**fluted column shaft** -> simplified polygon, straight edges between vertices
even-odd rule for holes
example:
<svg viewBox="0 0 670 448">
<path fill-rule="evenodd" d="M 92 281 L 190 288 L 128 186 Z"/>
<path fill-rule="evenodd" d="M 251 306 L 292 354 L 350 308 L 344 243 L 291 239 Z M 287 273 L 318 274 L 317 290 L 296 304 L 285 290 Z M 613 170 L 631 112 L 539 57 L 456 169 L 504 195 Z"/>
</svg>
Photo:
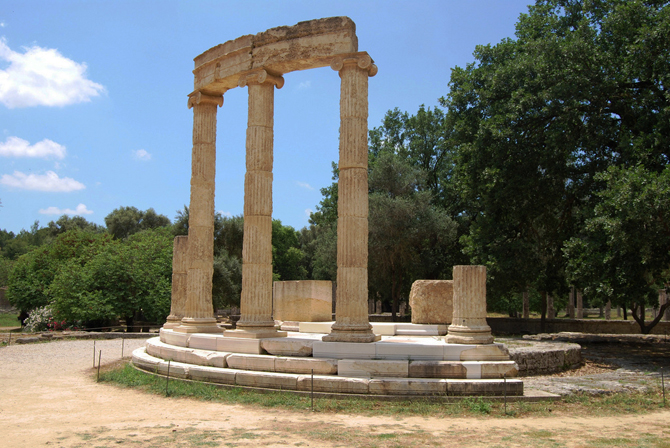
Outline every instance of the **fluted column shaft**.
<svg viewBox="0 0 670 448">
<path fill-rule="evenodd" d="M 448 328 L 447 343 L 468 344 L 488 344 L 493 342 L 491 330 L 486 321 L 486 266 L 453 266 L 453 318 L 452 323 Z"/>
<path fill-rule="evenodd" d="M 283 86 L 283 78 L 271 75 L 263 70 L 243 76 L 239 83 L 240 87 L 248 86 L 248 122 L 246 142 L 246 166 L 244 204 L 244 227 L 242 285 L 240 310 L 241 316 L 237 324 L 237 330 L 224 332 L 225 336 L 255 338 L 285 336 L 285 332 L 276 332 L 272 312 L 272 209 L 274 88 Z"/>
<path fill-rule="evenodd" d="M 190 96 L 188 104 L 194 111 L 191 189 L 189 213 L 188 256 L 188 266 L 185 313 L 182 323 L 175 331 L 188 332 L 216 332 L 220 331 L 216 325 L 216 320 L 213 315 L 212 292 L 215 177 L 216 145 L 216 121 L 217 107 L 223 104 L 223 96 L 211 96 L 196 92 Z"/>
<path fill-rule="evenodd" d="M 368 159 L 367 134 L 368 102 L 368 76 L 376 74 L 376 69 L 368 55 L 359 55 L 355 57 L 336 59 L 330 66 L 339 71 L 341 82 L 340 114 L 341 120 L 340 131 L 338 197 L 337 250 L 337 275 L 336 320 L 329 334 L 322 339 L 329 342 L 371 342 L 379 338 L 373 334 L 368 317 L 368 187 L 367 165 Z"/>
<path fill-rule="evenodd" d="M 172 279 L 171 306 L 171 310 L 166 323 L 162 328 L 171 329 L 180 325 L 181 321 L 185 314 L 187 279 L 188 266 L 187 261 L 188 236 L 175 236 L 173 244 Z"/>
</svg>

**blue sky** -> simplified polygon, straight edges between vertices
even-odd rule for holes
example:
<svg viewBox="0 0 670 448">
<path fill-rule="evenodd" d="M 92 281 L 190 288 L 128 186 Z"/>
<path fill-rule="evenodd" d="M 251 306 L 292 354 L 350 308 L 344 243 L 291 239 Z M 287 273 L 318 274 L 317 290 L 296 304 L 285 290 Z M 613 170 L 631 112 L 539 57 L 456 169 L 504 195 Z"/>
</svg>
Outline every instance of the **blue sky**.
<svg viewBox="0 0 670 448">
<path fill-rule="evenodd" d="M 189 200 L 192 112 L 187 109 L 187 94 L 193 90 L 193 58 L 214 46 L 246 34 L 254 34 L 270 28 L 323 17 L 348 16 L 356 23 L 360 51 L 368 51 L 380 70 L 369 82 L 369 127 L 379 126 L 385 113 L 396 107 L 414 114 L 422 103 L 433 108 L 447 92 L 451 68 L 472 62 L 474 46 L 512 37 L 519 14 L 527 12 L 529 0 L 347 1 L 182 1 L 2 0 L 0 8 L 0 228 L 17 232 L 39 220 L 42 226 L 66 213 L 103 225 L 105 216 L 119 206 L 134 206 L 143 210 L 151 207 L 172 219 Z M 331 183 L 331 162 L 338 159 L 339 99 L 339 76 L 329 68 L 286 74 L 284 88 L 275 92 L 274 217 L 298 229 L 306 225 L 309 213 L 322 199 L 319 189 Z M 242 214 L 247 96 L 246 88 L 228 91 L 218 114 L 216 184 L 216 210 L 226 215 Z"/>
</svg>

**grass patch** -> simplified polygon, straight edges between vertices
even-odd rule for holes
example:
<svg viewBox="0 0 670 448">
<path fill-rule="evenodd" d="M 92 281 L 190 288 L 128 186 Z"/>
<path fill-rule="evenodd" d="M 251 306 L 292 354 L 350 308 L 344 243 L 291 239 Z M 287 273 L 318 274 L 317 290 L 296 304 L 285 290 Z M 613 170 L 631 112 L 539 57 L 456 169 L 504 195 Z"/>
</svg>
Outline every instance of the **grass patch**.
<svg viewBox="0 0 670 448">
<path fill-rule="evenodd" d="M 331 399 L 316 397 L 314 401 L 314 411 L 328 413 L 345 413 L 375 416 L 381 415 L 392 416 L 472 417 L 487 418 L 514 418 L 532 416 L 612 415 L 649 413 L 662 408 L 663 402 L 660 388 L 647 393 L 620 393 L 603 396 L 571 395 L 555 402 L 522 402 L 508 403 L 506 415 L 503 403 L 494 402 L 481 397 L 469 397 L 454 403 L 433 402 L 423 398 L 394 402 L 379 401 L 356 398 Z M 286 392 L 261 392 L 239 388 L 223 388 L 216 385 L 182 380 L 171 378 L 169 382 L 169 396 L 174 397 L 184 397 L 207 401 L 303 411 L 310 410 L 310 398 Z M 120 361 L 114 364 L 106 366 L 100 375 L 100 381 L 139 389 L 152 394 L 165 395 L 165 378 L 149 374 L 135 369 L 126 361 Z"/>
<path fill-rule="evenodd" d="M 14 313 L 0 313 L 0 327 L 19 327 L 22 325 L 18 319 L 18 314 Z"/>
</svg>

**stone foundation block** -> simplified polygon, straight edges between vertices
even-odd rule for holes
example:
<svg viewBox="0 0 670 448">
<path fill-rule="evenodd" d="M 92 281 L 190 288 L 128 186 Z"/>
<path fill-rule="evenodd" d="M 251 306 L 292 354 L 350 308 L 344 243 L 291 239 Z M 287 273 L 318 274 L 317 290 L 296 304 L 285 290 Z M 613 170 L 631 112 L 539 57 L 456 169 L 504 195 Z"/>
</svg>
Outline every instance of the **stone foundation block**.
<svg viewBox="0 0 670 448">
<path fill-rule="evenodd" d="M 519 396 L 523 395 L 523 381 L 516 379 L 506 381 L 506 386 L 504 381 L 490 379 L 477 380 L 479 381 L 461 380 L 447 380 L 447 395 L 478 395 L 501 396 L 505 395 L 505 387 L 507 391 L 507 395 L 514 396 Z"/>
<path fill-rule="evenodd" d="M 191 366 L 189 370 L 190 378 L 194 380 L 234 385 L 235 383 L 236 370 L 226 369 L 204 366 Z"/>
<path fill-rule="evenodd" d="M 444 350 L 443 359 L 446 361 L 461 361 L 461 353 L 467 350 L 472 350 L 477 348 L 477 345 L 459 344 L 444 344 Z"/>
<path fill-rule="evenodd" d="M 316 374 L 325 375 L 336 374 L 338 369 L 338 361 L 334 359 L 304 358 L 279 357 L 275 359 L 275 364 L 274 368 L 276 372 L 303 374 L 311 374 L 312 370 Z"/>
<path fill-rule="evenodd" d="M 182 363 L 174 362 L 169 362 L 169 373 L 170 377 L 175 377 L 184 379 L 189 378 L 189 370 L 190 366 L 186 364 Z M 164 375 L 168 375 L 168 362 L 163 361 L 158 364 L 158 373 Z"/>
<path fill-rule="evenodd" d="M 417 336 L 441 336 L 447 334 L 448 325 L 426 324 L 396 324 L 396 335 Z"/>
<path fill-rule="evenodd" d="M 265 352 L 261 347 L 261 339 L 242 338 L 221 337 L 217 339 L 217 345 L 216 350 L 226 352 L 256 354 L 261 354 Z"/>
<path fill-rule="evenodd" d="M 429 345 L 405 343 L 400 344 L 386 343 L 382 341 L 376 344 L 376 358 L 386 360 L 442 360 L 444 355 L 444 350 L 443 345 Z"/>
<path fill-rule="evenodd" d="M 157 372 L 159 363 L 163 360 L 147 354 L 144 347 L 141 347 L 133 351 L 132 358 L 132 363 L 139 368 L 152 372 Z"/>
<path fill-rule="evenodd" d="M 338 376 L 371 378 L 372 377 L 399 377 L 406 378 L 408 375 L 408 361 L 386 360 L 368 360 L 346 359 L 340 359 L 338 362 Z"/>
<path fill-rule="evenodd" d="M 205 350 L 217 350 L 217 340 L 222 337 L 221 335 L 205 334 L 192 334 L 188 342 L 188 347 Z"/>
<path fill-rule="evenodd" d="M 392 336 L 396 334 L 396 328 L 397 324 L 393 323 L 371 322 L 372 330 L 375 335 Z"/>
<path fill-rule="evenodd" d="M 264 388 L 296 390 L 297 386 L 297 380 L 298 376 L 284 373 L 264 372 L 237 371 L 235 378 L 236 385 L 243 386 Z"/>
<path fill-rule="evenodd" d="M 480 361 L 506 361 L 510 359 L 508 351 L 503 344 L 491 344 L 489 345 L 480 345 L 464 350 L 460 354 L 460 360 L 465 361 L 469 361 L 473 360 Z"/>
<path fill-rule="evenodd" d="M 447 383 L 445 380 L 419 379 L 370 379 L 369 386 L 369 393 L 373 394 L 388 395 L 446 395 Z"/>
<path fill-rule="evenodd" d="M 409 304 L 412 311 L 412 323 L 419 324 L 449 324 L 452 322 L 453 308 L 453 280 L 417 280 L 412 285 L 409 300 Z"/>
<path fill-rule="evenodd" d="M 519 369 L 514 361 L 501 361 L 497 362 L 483 362 L 481 368 L 481 378 L 489 379 L 500 378 L 510 378 L 517 377 Z"/>
<path fill-rule="evenodd" d="M 328 334 L 331 332 L 331 328 L 334 323 L 332 320 L 328 322 L 299 322 L 299 329 L 300 333 L 313 333 Z"/>
<path fill-rule="evenodd" d="M 413 361 L 409 363 L 409 377 L 416 378 L 467 378 L 467 369 L 461 362 L 439 361 Z"/>
<path fill-rule="evenodd" d="M 263 355 L 239 354 L 230 354 L 226 360 L 229 368 L 244 370 L 275 372 L 275 357 Z"/>
<path fill-rule="evenodd" d="M 320 376 L 314 375 L 314 391 L 319 392 L 344 393 L 357 394 L 367 394 L 369 390 L 369 380 L 364 378 L 351 378 L 331 376 Z M 298 390 L 303 391 L 310 391 L 312 386 L 311 379 L 311 375 L 298 376 Z"/>
<path fill-rule="evenodd" d="M 160 338 L 161 342 L 171 345 L 184 347 L 188 347 L 189 340 L 192 334 L 175 332 L 171 330 L 160 329 Z"/>
<path fill-rule="evenodd" d="M 261 342 L 261 347 L 270 354 L 278 356 L 288 356 L 307 357 L 312 356 L 312 347 L 315 340 L 313 339 L 287 338 L 272 338 L 270 339 L 263 339 Z"/>
<path fill-rule="evenodd" d="M 340 359 L 344 358 L 355 359 L 371 359 L 376 357 L 376 343 L 362 343 L 340 342 L 325 342 L 315 341 L 313 345 L 313 356 L 316 358 L 333 358 Z"/>
</svg>

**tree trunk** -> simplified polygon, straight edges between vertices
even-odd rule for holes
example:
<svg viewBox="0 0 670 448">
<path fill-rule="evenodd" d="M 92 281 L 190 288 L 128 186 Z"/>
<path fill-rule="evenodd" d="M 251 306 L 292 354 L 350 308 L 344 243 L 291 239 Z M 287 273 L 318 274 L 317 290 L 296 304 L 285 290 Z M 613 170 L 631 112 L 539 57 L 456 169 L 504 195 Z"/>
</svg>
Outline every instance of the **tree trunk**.
<svg viewBox="0 0 670 448">
<path fill-rule="evenodd" d="M 623 320 L 626 321 L 628 317 L 627 309 L 627 305 L 625 301 L 622 306 L 623 310 Z"/>
<path fill-rule="evenodd" d="M 633 317 L 636 321 L 640 327 L 641 334 L 649 334 L 654 327 L 660 322 L 666 309 L 670 308 L 670 303 L 667 303 L 660 307 L 658 315 L 647 325 L 644 324 L 645 316 L 645 308 L 643 303 L 640 307 L 642 311 L 640 316 L 638 316 L 637 309 L 637 305 L 633 303 L 632 309 L 632 313 Z"/>
<path fill-rule="evenodd" d="M 547 309 L 547 292 L 543 292 L 542 295 L 543 298 L 541 302 L 542 302 L 541 307 L 541 319 L 540 332 L 543 333 L 545 332 L 546 319 Z"/>
</svg>

